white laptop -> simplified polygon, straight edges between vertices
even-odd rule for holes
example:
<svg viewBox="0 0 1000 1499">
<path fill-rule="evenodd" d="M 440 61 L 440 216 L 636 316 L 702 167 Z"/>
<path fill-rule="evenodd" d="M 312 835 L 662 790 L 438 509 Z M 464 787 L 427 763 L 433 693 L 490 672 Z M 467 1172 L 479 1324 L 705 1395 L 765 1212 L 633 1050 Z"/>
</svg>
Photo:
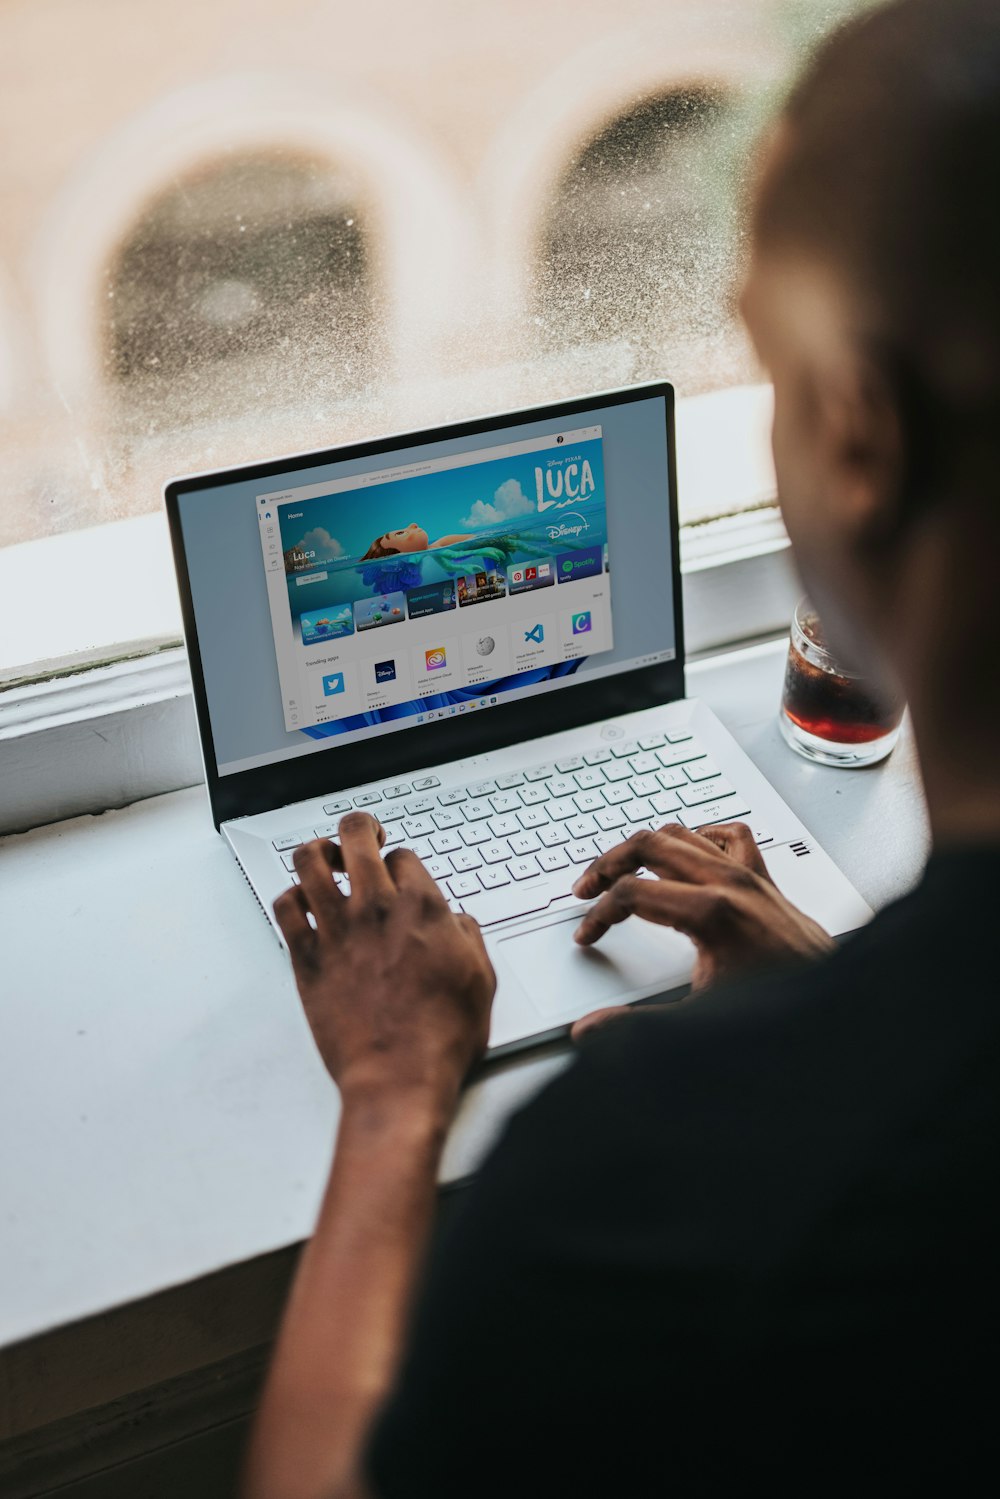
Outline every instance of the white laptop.
<svg viewBox="0 0 1000 1499">
<path fill-rule="evenodd" d="M 774 878 L 789 898 L 837 935 L 860 926 L 872 913 L 704 703 L 685 698 L 672 387 L 654 384 L 411 434 L 172 481 L 166 494 L 212 814 L 274 930 L 272 901 L 293 879 L 293 850 L 314 836 L 336 837 L 339 817 L 352 808 L 368 809 L 386 829 L 386 847 L 408 846 L 421 856 L 452 906 L 479 919 L 499 978 L 489 1046 L 494 1054 L 555 1034 L 595 1007 L 684 993 L 694 961 L 689 939 L 631 917 L 589 951 L 571 939 L 583 907 L 570 893 L 575 878 L 599 854 L 640 828 L 746 820 Z"/>
</svg>

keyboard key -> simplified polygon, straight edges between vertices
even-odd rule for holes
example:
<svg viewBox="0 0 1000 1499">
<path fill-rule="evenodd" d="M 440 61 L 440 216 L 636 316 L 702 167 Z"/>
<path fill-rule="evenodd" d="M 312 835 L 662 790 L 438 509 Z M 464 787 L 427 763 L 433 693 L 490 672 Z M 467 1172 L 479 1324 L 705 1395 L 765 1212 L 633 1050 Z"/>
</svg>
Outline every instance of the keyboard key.
<svg viewBox="0 0 1000 1499">
<path fill-rule="evenodd" d="M 577 790 L 576 779 L 563 776 L 558 776 L 550 779 L 547 785 L 550 795 L 554 798 L 562 798 L 574 795 Z"/>
<path fill-rule="evenodd" d="M 354 805 L 359 808 L 369 807 L 377 804 L 381 802 L 382 798 L 380 793 L 375 791 L 371 791 L 358 794 L 354 798 Z"/>
<path fill-rule="evenodd" d="M 534 832 L 526 832 L 511 836 L 509 841 L 511 852 L 516 855 L 523 857 L 538 850 L 541 845 L 537 836 Z"/>
<path fill-rule="evenodd" d="M 545 809 L 541 807 L 528 807 L 521 810 L 517 815 L 521 827 L 527 830 L 546 825 L 549 819 Z"/>
<path fill-rule="evenodd" d="M 424 861 L 425 866 L 434 879 L 438 880 L 450 877 L 452 869 L 447 857 L 434 856 Z"/>
<path fill-rule="evenodd" d="M 691 781 L 698 781 L 721 775 L 720 769 L 714 760 L 705 757 L 689 763 L 683 767 L 687 778 Z"/>
<path fill-rule="evenodd" d="M 443 807 L 451 806 L 467 801 L 467 792 L 462 789 L 452 789 L 440 793 L 437 799 L 439 805 Z"/>
<path fill-rule="evenodd" d="M 603 765 L 609 762 L 612 758 L 612 754 L 610 750 L 606 749 L 599 749 L 585 753 L 584 758 L 585 763 L 589 766 L 594 766 Z"/>
<path fill-rule="evenodd" d="M 654 811 L 658 816 L 674 812 L 680 807 L 681 803 L 673 791 L 661 791 L 649 798 Z"/>
<path fill-rule="evenodd" d="M 352 803 L 348 800 L 336 800 L 323 805 L 323 810 L 325 815 L 330 816 L 347 812 L 352 809 Z"/>
<path fill-rule="evenodd" d="M 519 881 L 528 878 L 539 873 L 539 866 L 533 855 L 513 860 L 507 866 L 508 871 L 512 878 Z"/>
<path fill-rule="evenodd" d="M 656 778 L 659 784 L 665 790 L 672 789 L 687 783 L 687 778 L 682 767 L 657 771 Z"/>
<path fill-rule="evenodd" d="M 579 793 L 573 798 L 575 805 L 580 813 L 589 813 L 599 811 L 607 805 L 602 794 L 598 789 Z"/>
<path fill-rule="evenodd" d="M 628 822 L 634 825 L 650 819 L 653 814 L 653 808 L 651 802 L 645 798 L 639 798 L 626 805 L 623 809 Z"/>
<path fill-rule="evenodd" d="M 274 839 L 272 845 L 278 853 L 293 849 L 301 844 L 309 836 L 308 832 L 287 835 Z"/>
<path fill-rule="evenodd" d="M 750 829 L 755 841 L 759 845 L 763 845 L 774 841 L 774 835 L 767 828 L 755 823 L 750 824 Z"/>
<path fill-rule="evenodd" d="M 627 830 L 612 830 L 599 832 L 595 837 L 594 841 L 599 853 L 606 853 L 619 844 L 630 835 L 631 829 Z"/>
<path fill-rule="evenodd" d="M 385 829 L 385 839 L 383 847 L 388 848 L 403 844 L 405 840 L 405 835 L 402 825 L 398 823 L 393 823 L 389 828 Z"/>
<path fill-rule="evenodd" d="M 702 757 L 705 752 L 692 739 L 685 743 L 676 744 L 656 751 L 656 757 L 662 767 L 668 769 L 679 764 Z"/>
<path fill-rule="evenodd" d="M 586 770 L 577 773 L 574 778 L 577 786 L 582 792 L 602 786 L 606 780 L 603 773 L 599 768 Z"/>
<path fill-rule="evenodd" d="M 720 777 L 714 780 L 686 786 L 679 788 L 677 793 L 682 802 L 689 807 L 702 803 L 719 799 L 734 793 L 734 788 L 729 782 Z"/>
<path fill-rule="evenodd" d="M 627 758 L 637 753 L 639 749 L 638 743 L 634 740 L 626 740 L 612 746 L 612 754 L 615 759 Z"/>
<path fill-rule="evenodd" d="M 377 815 L 380 822 L 385 826 L 392 822 L 399 821 L 407 816 L 406 807 L 400 802 L 395 804 L 387 803 L 380 807 Z"/>
<path fill-rule="evenodd" d="M 491 841 L 493 836 L 487 823 L 482 822 L 466 823 L 458 832 L 466 846 L 474 846 Z"/>
<path fill-rule="evenodd" d="M 660 787 L 655 775 L 639 775 L 632 778 L 629 783 L 631 789 L 636 796 L 648 796 L 656 792 Z"/>
<path fill-rule="evenodd" d="M 438 808 L 431 814 L 434 825 L 441 831 L 460 826 L 464 823 L 463 809 L 455 808 Z"/>
<path fill-rule="evenodd" d="M 491 843 L 481 845 L 478 851 L 485 863 L 491 865 L 501 863 L 511 859 L 511 849 L 509 843 L 505 840 L 498 840 Z"/>
<path fill-rule="evenodd" d="M 493 809 L 489 801 L 485 799 L 469 800 L 462 809 L 466 822 L 475 822 L 489 820 L 493 815 Z"/>
<path fill-rule="evenodd" d="M 481 781 L 469 784 L 466 789 L 470 798 L 477 799 L 486 797 L 498 790 L 497 782 L 492 779 L 486 779 Z"/>
<path fill-rule="evenodd" d="M 556 770 L 564 776 L 583 767 L 584 763 L 583 759 L 581 755 L 574 755 L 560 760 L 556 762 Z"/>
<path fill-rule="evenodd" d="M 660 767 L 654 754 L 646 753 L 640 753 L 630 758 L 630 763 L 633 773 L 640 776 L 653 774 Z"/>
<path fill-rule="evenodd" d="M 651 751 L 663 746 L 665 742 L 665 735 L 658 733 L 654 733 L 640 738 L 638 742 L 641 750 L 646 751 Z"/>
<path fill-rule="evenodd" d="M 720 801 L 704 804 L 694 808 L 681 810 L 677 815 L 682 824 L 690 829 L 695 829 L 715 823 L 746 819 L 750 812 L 744 800 L 734 795 Z"/>
<path fill-rule="evenodd" d="M 547 848 L 553 848 L 564 844 L 569 841 L 569 836 L 566 832 L 564 824 L 556 823 L 539 829 L 537 835 L 542 845 Z"/>
<path fill-rule="evenodd" d="M 489 819 L 488 826 L 494 838 L 504 838 L 521 831 L 521 825 L 515 814 L 502 814 Z"/>
<path fill-rule="evenodd" d="M 572 819 L 566 823 L 566 829 L 571 840 L 578 841 L 590 836 L 596 831 L 597 825 L 593 816 L 587 814 Z"/>
<path fill-rule="evenodd" d="M 508 773 L 510 774 L 498 775 L 496 779 L 497 788 L 501 791 L 512 789 L 524 784 L 525 778 L 523 774 L 519 773 Z"/>
<path fill-rule="evenodd" d="M 606 802 L 611 806 L 619 806 L 632 800 L 634 793 L 629 785 L 621 784 L 620 785 L 605 787 L 603 793 Z"/>
<path fill-rule="evenodd" d="M 566 852 L 572 863 L 577 864 L 589 862 L 597 856 L 597 846 L 593 838 L 589 838 L 567 844 Z"/>
<path fill-rule="evenodd" d="M 429 838 L 420 838 L 409 844 L 410 848 L 420 859 L 425 861 L 429 859 L 433 856 L 434 852 Z"/>
<path fill-rule="evenodd" d="M 435 853 L 441 855 L 457 851 L 463 847 L 461 841 L 452 829 L 432 834 L 429 841 Z"/>
<path fill-rule="evenodd" d="M 475 870 L 481 867 L 483 861 L 476 852 L 467 849 L 453 853 L 449 856 L 452 865 L 456 872 L 463 873 Z"/>
<path fill-rule="evenodd" d="M 692 735 L 690 730 L 685 728 L 673 731 L 667 733 L 666 738 L 670 744 L 677 744 L 691 739 Z"/>
<path fill-rule="evenodd" d="M 417 817 L 405 817 L 402 824 L 404 833 L 408 839 L 415 839 L 428 836 L 435 831 L 435 825 L 429 816 L 421 816 Z"/>
<path fill-rule="evenodd" d="M 529 769 L 524 772 L 524 777 L 527 782 L 534 783 L 539 781 L 546 780 L 555 773 L 555 766 L 550 763 L 545 765 L 540 766 Z"/>
<path fill-rule="evenodd" d="M 464 913 L 464 906 L 458 899 L 449 898 L 447 903 L 451 912 L 456 915 Z"/>
<path fill-rule="evenodd" d="M 567 797 L 548 802 L 547 810 L 549 818 L 558 821 L 563 821 L 578 815 L 578 810 L 574 799 Z"/>
<path fill-rule="evenodd" d="M 315 838 L 334 838 L 339 828 L 339 818 L 317 826 L 313 831 Z"/>
<path fill-rule="evenodd" d="M 383 797 L 388 800 L 394 800 L 409 795 L 412 789 L 410 785 L 402 783 L 392 785 L 383 787 L 382 792 Z"/>
<path fill-rule="evenodd" d="M 630 779 L 632 774 L 631 769 L 627 761 L 616 761 L 607 767 L 605 773 L 607 781 L 613 783 L 619 783 Z"/>
<path fill-rule="evenodd" d="M 461 874 L 448 879 L 448 889 L 453 897 L 458 898 L 479 894 L 481 889 L 479 882 L 474 874 Z"/>
<path fill-rule="evenodd" d="M 519 793 L 521 803 L 525 806 L 532 806 L 547 801 L 549 797 L 549 791 L 543 783 L 523 787 Z"/>
<path fill-rule="evenodd" d="M 488 798 L 495 813 L 501 813 L 515 811 L 522 803 L 517 791 L 501 791 Z"/>
<path fill-rule="evenodd" d="M 609 831 L 622 827 L 627 823 L 624 813 L 616 808 L 607 808 L 595 814 L 595 821 L 599 828 L 605 831 Z"/>
<path fill-rule="evenodd" d="M 414 816 L 433 811 L 437 805 L 436 799 L 432 796 L 424 796 L 410 800 L 405 803 L 405 810 L 407 815 Z"/>
<path fill-rule="evenodd" d="M 543 872 L 550 872 L 568 866 L 569 862 L 567 856 L 563 850 L 557 848 L 544 850 L 536 856 L 538 865 Z"/>
<path fill-rule="evenodd" d="M 293 854 L 289 852 L 281 855 L 281 860 L 282 864 L 287 871 L 291 871 L 294 869 Z"/>
<path fill-rule="evenodd" d="M 478 877 L 484 889 L 488 890 L 495 889 L 508 884 L 510 879 L 506 866 L 501 864 L 479 870 Z"/>
<path fill-rule="evenodd" d="M 414 779 L 412 784 L 415 791 L 423 791 L 440 786 L 440 780 L 435 776 L 431 775 Z"/>
</svg>

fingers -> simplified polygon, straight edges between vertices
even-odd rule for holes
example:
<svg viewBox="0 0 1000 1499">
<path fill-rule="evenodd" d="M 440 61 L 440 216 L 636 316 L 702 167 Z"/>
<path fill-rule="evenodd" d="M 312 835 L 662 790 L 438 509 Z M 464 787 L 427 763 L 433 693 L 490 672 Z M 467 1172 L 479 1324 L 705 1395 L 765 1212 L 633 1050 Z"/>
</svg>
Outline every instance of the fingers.
<svg viewBox="0 0 1000 1499">
<path fill-rule="evenodd" d="M 275 918 L 292 958 L 295 963 L 307 954 L 315 940 L 315 933 L 308 920 L 307 914 L 308 906 L 300 886 L 291 886 L 276 898 L 273 907 Z"/>
<path fill-rule="evenodd" d="M 363 902 L 375 899 L 384 899 L 394 891 L 393 881 L 382 859 L 380 851 L 385 833 L 372 817 L 362 812 L 350 812 L 341 819 L 338 829 L 338 839 L 343 870 L 351 881 L 351 898 Z"/>
<path fill-rule="evenodd" d="M 664 876 L 696 880 L 710 878 L 717 869 L 719 853 L 700 835 L 683 828 L 671 826 L 655 832 L 644 831 L 635 834 L 596 859 L 574 884 L 573 892 L 578 898 L 589 899 L 607 889 L 623 876 L 644 867 Z"/>
<path fill-rule="evenodd" d="M 692 936 L 703 927 L 707 915 L 708 892 L 699 886 L 667 880 L 649 881 L 634 875 L 625 875 L 618 879 L 585 914 L 574 935 L 576 942 L 585 947 L 597 941 L 614 925 L 635 914 L 660 925 L 666 925 Z"/>
<path fill-rule="evenodd" d="M 332 876 L 334 853 L 333 847 L 327 840 L 321 839 L 301 845 L 294 851 L 293 860 L 300 882 L 300 888 L 307 904 L 317 921 L 332 924 L 338 921 L 344 899 L 334 882 Z"/>
<path fill-rule="evenodd" d="M 400 890 L 409 890 L 420 895 L 444 901 L 444 895 L 422 861 L 412 850 L 404 848 L 395 848 L 385 856 L 384 864 L 396 888 Z"/>
<path fill-rule="evenodd" d="M 699 830 L 700 836 L 714 843 L 722 852 L 742 865 L 769 880 L 770 875 L 750 828 L 744 823 L 735 823 L 711 825 Z"/>
<path fill-rule="evenodd" d="M 605 1026 L 622 1017 L 627 1017 L 632 1013 L 625 1004 L 613 1007 L 603 1008 L 589 1013 L 575 1022 L 570 1031 L 571 1042 L 577 1044 Z"/>
</svg>

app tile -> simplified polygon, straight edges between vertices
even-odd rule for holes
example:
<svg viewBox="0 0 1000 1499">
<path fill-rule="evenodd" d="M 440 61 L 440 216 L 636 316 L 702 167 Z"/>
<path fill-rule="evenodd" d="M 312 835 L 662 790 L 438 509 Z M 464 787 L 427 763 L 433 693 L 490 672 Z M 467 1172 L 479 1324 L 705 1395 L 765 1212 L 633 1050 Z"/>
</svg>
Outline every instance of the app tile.
<svg viewBox="0 0 1000 1499">
<path fill-rule="evenodd" d="M 589 633 L 592 629 L 592 617 L 590 611 L 584 611 L 575 613 L 571 616 L 571 622 L 572 634 L 575 636 Z"/>
<path fill-rule="evenodd" d="M 354 625 L 359 632 L 392 624 L 406 622 L 406 598 L 403 592 L 394 592 L 354 601 Z"/>
<path fill-rule="evenodd" d="M 352 609 L 350 603 L 306 612 L 300 615 L 301 638 L 303 646 L 313 646 L 329 640 L 338 639 L 354 634 L 354 627 Z"/>
<path fill-rule="evenodd" d="M 559 554 L 556 559 L 556 570 L 559 583 L 563 584 L 601 574 L 603 567 L 603 547 L 595 545 Z"/>
<path fill-rule="evenodd" d="M 459 608 L 463 608 L 474 604 L 495 601 L 505 598 L 507 593 L 506 582 L 503 572 L 494 568 L 457 578 L 457 592 Z"/>
<path fill-rule="evenodd" d="M 396 664 L 394 660 L 388 660 L 374 663 L 374 676 L 376 684 L 382 684 L 394 682 L 397 676 Z"/>
<path fill-rule="evenodd" d="M 425 650 L 424 654 L 425 660 L 425 670 L 430 671 L 441 670 L 447 667 L 447 654 L 445 646 L 435 646 Z"/>
<path fill-rule="evenodd" d="M 345 677 L 343 672 L 336 672 L 322 677 L 323 692 L 325 696 L 339 695 L 345 691 Z"/>
<path fill-rule="evenodd" d="M 553 566 L 550 560 L 539 560 L 509 568 L 507 575 L 510 594 L 514 595 L 540 588 L 553 586 L 555 580 Z"/>
<path fill-rule="evenodd" d="M 420 586 L 407 591 L 406 600 L 409 617 L 415 619 L 451 610 L 456 607 L 454 583 L 450 580 Z"/>
</svg>

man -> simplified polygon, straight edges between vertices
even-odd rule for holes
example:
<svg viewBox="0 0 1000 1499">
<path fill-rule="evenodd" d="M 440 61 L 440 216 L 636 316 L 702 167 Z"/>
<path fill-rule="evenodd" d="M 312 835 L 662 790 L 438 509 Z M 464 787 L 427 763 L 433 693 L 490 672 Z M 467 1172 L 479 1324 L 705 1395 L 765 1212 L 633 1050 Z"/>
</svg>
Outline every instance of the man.
<svg viewBox="0 0 1000 1499">
<path fill-rule="evenodd" d="M 835 36 L 794 95 L 768 150 L 756 196 L 744 314 L 775 387 L 774 448 L 782 510 L 804 580 L 838 648 L 905 687 L 921 757 L 935 849 L 921 886 L 837 950 L 771 886 L 745 829 L 642 834 L 595 862 L 578 889 L 599 899 L 583 918 L 577 939 L 590 943 L 630 912 L 686 930 L 698 945 L 697 996 L 687 1004 L 595 1022 L 574 1066 L 514 1121 L 424 1272 L 439 1152 L 466 1072 L 484 1048 L 493 979 L 474 921 L 452 917 L 412 853 L 380 854 L 377 824 L 356 814 L 343 822 L 341 846 L 310 844 L 296 856 L 302 884 L 277 903 L 316 1042 L 342 1092 L 343 1113 L 329 1188 L 291 1297 L 251 1450 L 246 1494 L 255 1498 L 697 1493 L 967 1490 L 992 1441 L 992 1359 L 997 1334 L 995 1160 L 1000 1112 L 1000 998 L 994 936 L 1000 892 L 1000 618 L 1000 16 L 993 0 L 899 0 Z M 347 900 L 329 877 L 342 864 L 352 876 Z"/>
</svg>

